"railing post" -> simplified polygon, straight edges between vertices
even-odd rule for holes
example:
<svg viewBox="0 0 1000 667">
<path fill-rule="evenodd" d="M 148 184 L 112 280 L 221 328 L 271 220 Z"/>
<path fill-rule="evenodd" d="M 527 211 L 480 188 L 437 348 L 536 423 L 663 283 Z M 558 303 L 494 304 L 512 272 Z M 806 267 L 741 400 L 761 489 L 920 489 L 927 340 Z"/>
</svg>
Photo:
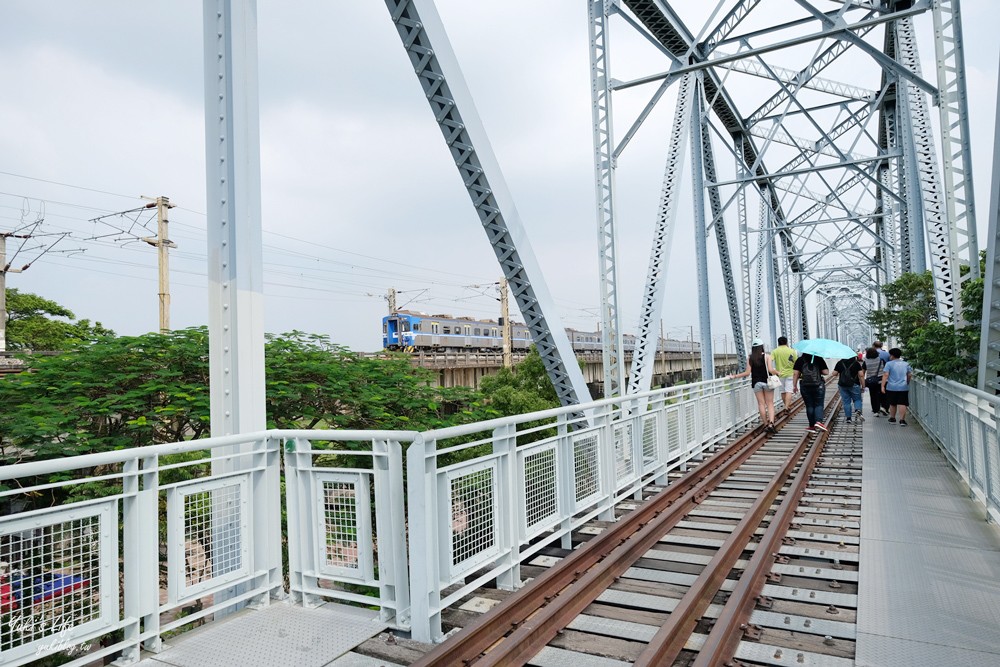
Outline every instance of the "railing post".
<svg viewBox="0 0 1000 667">
<path fill-rule="evenodd" d="M 515 590 L 521 585 L 519 555 L 521 516 L 525 500 L 523 493 L 518 493 L 518 475 L 516 429 L 515 424 L 506 424 L 493 430 L 493 453 L 498 456 L 497 505 L 505 516 L 496 518 L 496 525 L 499 530 L 498 540 L 501 548 L 501 555 L 498 560 L 504 565 L 504 569 L 497 578 L 497 587 L 502 590 Z"/>
<path fill-rule="evenodd" d="M 399 441 L 375 440 L 373 444 L 373 454 L 376 531 L 378 538 L 378 555 L 380 590 L 380 597 L 384 605 L 386 600 L 392 600 L 397 625 L 406 626 L 410 621 L 409 577 L 406 547 L 405 495 L 403 486 L 402 451 Z M 381 621 L 389 621 L 383 605 Z"/>
<path fill-rule="evenodd" d="M 560 529 L 562 533 L 560 540 L 560 547 L 567 550 L 572 549 L 572 517 L 576 502 L 575 449 L 573 436 L 569 432 L 564 414 L 558 418 L 557 430 L 560 445 L 557 449 L 557 458 L 559 465 L 557 472 L 557 476 L 560 512 L 564 517 L 560 523 Z"/>
<path fill-rule="evenodd" d="M 323 601 L 319 598 L 306 592 L 305 570 L 314 570 L 317 551 L 312 526 L 312 474 L 310 470 L 312 461 L 312 449 L 310 440 L 295 438 L 286 441 L 284 446 L 287 522 L 288 537 L 290 594 L 293 600 L 307 607 L 316 606 Z"/>
<path fill-rule="evenodd" d="M 250 486 L 252 497 L 252 530 L 255 537 L 252 545 L 253 569 L 263 571 L 266 582 L 266 590 L 252 599 L 249 606 L 257 608 L 268 605 L 271 599 L 281 599 L 285 598 L 281 544 L 280 540 L 267 537 L 281 535 L 280 456 L 279 448 L 271 437 L 266 437 L 252 443 L 253 450 L 252 461 L 252 482 Z"/>
<path fill-rule="evenodd" d="M 122 651 L 118 664 L 128 664 L 138 661 L 140 656 L 139 638 L 142 633 L 154 633 L 143 642 L 143 649 L 158 653 L 162 647 L 159 631 L 159 615 L 157 611 L 159 600 L 159 565 L 158 532 L 159 521 L 158 498 L 158 474 L 157 457 L 134 458 L 124 463 L 122 510 L 123 529 L 124 581 L 124 616 L 135 620 L 124 627 L 125 639 L 131 644 Z"/>
<path fill-rule="evenodd" d="M 633 473 L 641 481 L 644 472 L 643 425 L 643 418 L 646 406 L 646 399 L 632 399 L 628 401 L 630 405 L 627 411 L 623 408 L 623 413 L 630 415 L 629 420 L 631 424 L 631 441 L 628 445 L 632 448 Z M 633 492 L 633 500 L 642 501 L 642 484 Z"/>
<path fill-rule="evenodd" d="M 614 506 L 614 498 L 617 491 L 617 461 L 615 449 L 613 416 L 614 406 L 609 404 L 600 406 L 595 412 L 594 423 L 598 428 L 598 436 L 602 459 L 605 463 L 601 472 L 603 476 L 604 496 L 600 501 L 601 511 L 599 515 L 599 520 L 611 522 L 615 521 Z"/>
<path fill-rule="evenodd" d="M 411 577 L 411 635 L 413 639 L 426 643 L 435 642 L 442 637 L 441 626 L 440 594 L 441 588 L 439 542 L 439 532 L 447 528 L 437 524 L 437 474 L 436 441 L 425 442 L 419 434 L 406 450 L 408 496 L 407 501 L 409 522 Z"/>
<path fill-rule="evenodd" d="M 666 417 L 667 411 L 667 402 L 665 398 L 665 394 L 660 393 L 653 407 L 653 411 L 656 421 L 657 443 L 657 464 L 661 471 L 654 480 L 654 483 L 659 486 L 667 486 L 669 482 L 667 470 L 667 464 L 669 457 L 669 436 L 667 427 L 668 421 Z"/>
</svg>

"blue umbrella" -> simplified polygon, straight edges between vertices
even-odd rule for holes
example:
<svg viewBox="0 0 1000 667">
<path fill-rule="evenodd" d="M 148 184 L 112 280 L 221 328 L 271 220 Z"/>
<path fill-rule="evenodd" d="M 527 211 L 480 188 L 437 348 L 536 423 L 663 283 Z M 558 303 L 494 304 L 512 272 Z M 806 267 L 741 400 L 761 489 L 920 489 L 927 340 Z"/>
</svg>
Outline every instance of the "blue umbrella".
<svg viewBox="0 0 1000 667">
<path fill-rule="evenodd" d="M 848 346 L 834 340 L 821 338 L 809 339 L 796 342 L 792 347 L 802 353 L 821 357 L 837 359 L 844 359 L 856 357 L 857 353 Z"/>
</svg>

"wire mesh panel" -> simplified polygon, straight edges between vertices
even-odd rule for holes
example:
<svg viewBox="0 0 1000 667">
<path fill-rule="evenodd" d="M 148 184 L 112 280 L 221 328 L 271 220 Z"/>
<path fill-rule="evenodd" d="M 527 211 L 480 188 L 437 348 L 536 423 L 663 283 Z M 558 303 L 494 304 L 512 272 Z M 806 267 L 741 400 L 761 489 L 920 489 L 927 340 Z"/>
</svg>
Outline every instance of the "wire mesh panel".
<svg viewBox="0 0 1000 667">
<path fill-rule="evenodd" d="M 317 560 L 320 573 L 370 582 L 374 581 L 373 537 L 371 523 L 371 497 L 368 476 L 363 473 L 323 472 L 316 475 L 316 504 L 314 525 L 316 532 L 316 544 L 320 552 Z"/>
<path fill-rule="evenodd" d="M 596 501 L 601 493 L 600 464 L 600 455 L 599 438 L 597 432 L 588 433 L 574 436 L 572 440 L 573 450 L 574 488 L 575 510 Z"/>
<path fill-rule="evenodd" d="M 168 590 L 170 602 L 181 602 L 202 595 L 208 590 L 248 575 L 251 570 L 249 561 L 250 529 L 248 511 L 248 475 L 222 479 L 192 482 L 168 489 L 167 501 L 169 546 L 168 565 L 169 575 Z"/>
<path fill-rule="evenodd" d="M 683 421 L 685 428 L 682 442 L 685 450 L 695 445 L 697 441 L 696 405 L 692 402 L 682 403 Z"/>
<path fill-rule="evenodd" d="M 529 538 L 559 521 L 558 488 L 557 472 L 558 468 L 558 453 L 554 442 L 543 447 L 533 447 L 529 450 L 518 453 L 524 499 L 522 520 Z"/>
<path fill-rule="evenodd" d="M 495 460 L 450 470 L 445 477 L 447 484 L 446 501 L 447 521 L 444 525 L 450 526 L 449 571 L 453 579 L 496 557 L 500 551 L 497 530 L 497 469 Z"/>
<path fill-rule="evenodd" d="M 667 449 L 668 457 L 673 457 L 680 453 L 682 439 L 680 429 L 681 428 L 680 411 L 681 407 L 674 406 L 667 409 L 665 413 Z"/>
<path fill-rule="evenodd" d="M 0 519 L 0 663 L 6 664 L 27 656 L 43 656 L 73 648 L 89 634 L 118 622 L 118 541 L 116 500 L 80 509 L 62 509 L 20 518 Z"/>
<path fill-rule="evenodd" d="M 651 414 L 642 417 L 642 446 L 644 465 L 644 470 L 656 465 L 659 461 L 658 460 L 659 449 L 658 424 L 656 415 Z"/>
<path fill-rule="evenodd" d="M 635 467 L 633 457 L 633 431 L 631 422 L 618 423 L 614 427 L 614 444 L 616 464 L 616 480 L 620 482 L 629 478 L 635 474 Z"/>
</svg>

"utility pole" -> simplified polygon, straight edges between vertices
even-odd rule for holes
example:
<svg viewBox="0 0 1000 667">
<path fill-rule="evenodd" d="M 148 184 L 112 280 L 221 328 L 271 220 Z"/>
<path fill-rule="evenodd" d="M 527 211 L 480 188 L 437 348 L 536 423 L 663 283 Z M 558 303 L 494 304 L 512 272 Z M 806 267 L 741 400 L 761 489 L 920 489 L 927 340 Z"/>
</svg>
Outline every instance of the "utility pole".
<svg viewBox="0 0 1000 667">
<path fill-rule="evenodd" d="M 386 299 L 388 303 L 389 313 L 391 315 L 397 314 L 397 303 L 396 296 L 397 294 L 395 288 L 389 288 Z"/>
<path fill-rule="evenodd" d="M 157 239 L 145 238 L 143 240 L 157 248 L 158 254 L 159 292 L 159 323 L 161 333 L 167 333 L 170 329 L 170 300 L 169 277 L 169 248 L 177 246 L 168 237 L 168 210 L 173 207 L 169 202 L 169 198 L 160 196 L 156 198 L 155 202 L 149 206 L 155 205 L 157 209 Z"/>
<path fill-rule="evenodd" d="M 158 293 L 159 315 L 159 330 L 164 333 L 170 330 L 170 314 L 169 263 L 169 249 L 178 247 L 173 241 L 169 240 L 168 229 L 168 210 L 176 206 L 171 204 L 168 197 L 161 196 L 154 199 L 147 204 L 141 207 L 93 218 L 92 222 L 105 224 L 115 230 L 107 234 L 92 237 L 90 241 L 110 236 L 116 240 L 129 242 L 142 241 L 158 250 L 158 270 L 159 284 Z M 155 208 L 157 215 L 157 228 L 155 236 L 140 236 L 137 229 L 152 232 L 146 225 L 152 220 L 140 220 Z M 132 223 L 126 226 L 117 226 L 108 221 L 112 218 L 123 218 Z M 142 199 L 153 199 L 143 195 Z"/>
<path fill-rule="evenodd" d="M 502 361 L 505 368 L 513 368 L 512 347 L 512 327 L 509 315 L 508 282 L 506 278 L 502 278 L 499 282 L 500 299 L 501 309 L 501 320 L 500 320 L 502 340 Z"/>
<path fill-rule="evenodd" d="M 7 319 L 6 300 L 6 273 L 19 273 L 28 268 L 29 264 L 16 269 L 10 267 L 6 258 L 6 242 L 8 237 L 27 239 L 32 236 L 24 234 L 20 235 L 9 233 L 0 233 L 0 352 L 6 351 L 6 323 Z"/>
</svg>

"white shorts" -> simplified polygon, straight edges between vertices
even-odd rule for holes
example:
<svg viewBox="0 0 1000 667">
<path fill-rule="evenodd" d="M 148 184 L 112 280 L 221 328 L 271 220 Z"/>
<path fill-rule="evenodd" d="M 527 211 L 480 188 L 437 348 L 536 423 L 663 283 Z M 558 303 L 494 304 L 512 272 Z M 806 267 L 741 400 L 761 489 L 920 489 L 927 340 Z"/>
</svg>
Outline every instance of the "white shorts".
<svg viewBox="0 0 1000 667">
<path fill-rule="evenodd" d="M 782 393 L 793 393 L 793 378 L 789 377 L 790 378 L 781 378 L 782 386 Z"/>
</svg>

